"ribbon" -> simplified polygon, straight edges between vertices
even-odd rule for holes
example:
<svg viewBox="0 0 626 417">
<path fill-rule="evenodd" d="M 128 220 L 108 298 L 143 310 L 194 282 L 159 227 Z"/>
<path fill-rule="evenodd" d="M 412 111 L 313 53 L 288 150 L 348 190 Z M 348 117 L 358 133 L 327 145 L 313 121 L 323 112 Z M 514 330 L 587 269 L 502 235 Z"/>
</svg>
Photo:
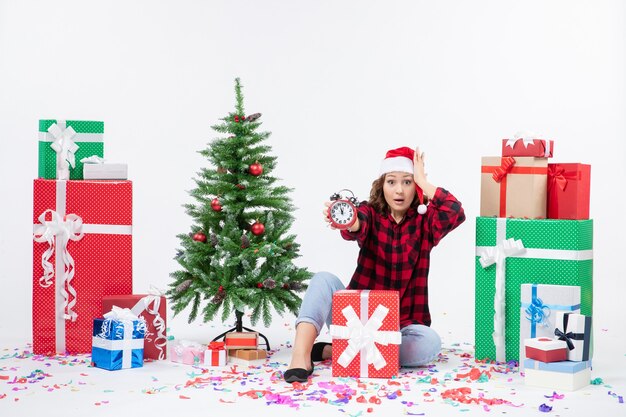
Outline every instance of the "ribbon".
<svg viewBox="0 0 626 417">
<path fill-rule="evenodd" d="M 97 155 L 91 155 L 93 156 L 86 157 L 80 160 L 81 163 L 86 164 L 103 164 L 106 160 L 103 158 Z"/>
<path fill-rule="evenodd" d="M 569 350 L 573 350 L 575 347 L 572 341 L 572 340 L 575 336 L 572 332 L 564 333 L 559 329 L 557 327 L 555 330 L 555 334 L 558 338 L 558 340 L 565 341 L 567 345 Z M 582 339 L 577 339 L 580 340 L 584 340 Z"/>
<path fill-rule="evenodd" d="M 501 163 L 500 167 L 495 168 L 492 174 L 492 178 L 498 183 L 502 181 L 511 170 L 515 164 L 516 160 L 512 157 L 501 157 Z"/>
<path fill-rule="evenodd" d="M 55 210 L 46 210 L 38 218 L 40 224 L 33 224 L 33 241 L 38 242 L 47 242 L 49 247 L 42 256 L 42 267 L 44 271 L 43 275 L 40 279 L 40 285 L 45 288 L 51 285 L 52 279 L 56 274 L 55 287 L 55 309 L 58 313 L 55 322 L 55 340 L 57 352 L 65 353 L 65 319 L 75 321 L 78 316 L 72 309 L 76 305 L 77 294 L 71 283 L 74 276 L 74 261 L 67 249 L 68 240 L 80 240 L 85 233 L 116 234 L 130 235 L 132 231 L 132 225 L 117 225 L 83 224 L 80 216 L 73 214 L 66 214 L 67 180 L 56 180 Z M 53 273 L 50 259 L 53 252 L 55 256 L 55 269 Z M 45 221 L 47 211 L 51 213 L 53 220 L 49 222 Z M 73 298 L 70 302 L 68 292 Z M 61 222 L 63 218 L 63 228 L 60 227 Z"/>
<path fill-rule="evenodd" d="M 48 131 L 54 139 L 50 146 L 57 153 L 57 179 L 64 180 L 69 179 L 69 165 L 73 168 L 75 167 L 75 153 L 79 147 L 74 141 L 73 139 L 77 132 L 71 127 L 66 127 L 66 123 L 64 120 L 60 120 L 48 127 Z"/>
<path fill-rule="evenodd" d="M 575 333 L 568 330 L 569 317 L 571 313 L 563 313 L 562 327 L 562 331 L 556 326 L 554 333 L 560 341 L 561 340 L 565 341 L 570 351 L 575 349 L 574 341 L 583 341 L 583 351 L 580 358 L 570 359 L 568 360 L 576 360 L 581 361 L 588 360 L 589 356 L 589 350 L 590 344 L 585 338 L 586 335 L 590 334 L 590 326 L 591 328 L 590 318 L 581 315 L 573 316 L 574 317 L 584 317 L 584 326 L 583 333 Z"/>
<path fill-rule="evenodd" d="M 536 337 L 536 325 L 538 324 L 544 327 L 548 325 L 547 319 L 550 315 L 550 308 L 546 305 L 544 305 L 542 300 L 537 297 L 537 288 L 536 284 L 532 286 L 532 296 L 531 303 L 525 308 L 526 319 L 531 322 L 531 338 Z"/>
<path fill-rule="evenodd" d="M 494 331 L 492 335 L 496 349 L 496 360 L 500 362 L 506 361 L 505 342 L 505 310 L 506 304 L 505 300 L 506 258 L 512 256 L 522 254 L 525 250 L 524 246 L 521 240 L 511 239 L 501 240 L 499 244 L 494 247 L 490 247 L 481 254 L 479 260 L 483 269 L 495 263 L 496 265 L 496 272 L 495 285 L 496 289 L 494 299 Z"/>
<path fill-rule="evenodd" d="M 165 348 L 167 344 L 165 319 L 159 313 L 161 299 L 163 292 L 152 285 L 148 295 L 140 299 L 131 310 L 136 315 L 140 317 L 140 314 L 145 311 L 154 317 L 152 323 L 157 333 L 156 337 L 154 340 L 154 346 L 159 350 L 158 359 L 160 360 L 165 358 Z M 151 332 L 146 332 L 146 340 L 152 343 Z"/>
<path fill-rule="evenodd" d="M 496 312 L 494 315 L 494 341 L 496 348 L 496 360 L 501 362 L 505 361 L 504 327 L 505 277 L 506 270 L 505 269 L 506 259 L 497 259 L 493 246 L 476 246 L 476 256 L 486 257 L 480 262 L 484 269 L 494 263 L 496 264 L 496 271 L 494 305 Z M 533 248 L 524 248 L 523 251 L 512 253 L 510 252 L 506 254 L 506 258 L 521 258 L 542 259 L 565 260 L 581 261 L 593 259 L 593 250 L 568 250 Z M 506 226 L 507 218 L 496 218 L 496 242 L 502 242 L 506 239 L 507 233 Z M 495 262 L 489 262 L 491 258 Z"/>
<path fill-rule="evenodd" d="M 369 290 L 362 290 L 360 294 L 361 304 L 360 308 L 361 318 L 357 315 L 353 307 L 349 305 L 342 310 L 343 316 L 347 319 L 346 326 L 331 325 L 330 332 L 331 336 L 341 339 L 348 339 L 348 345 L 338 359 L 340 366 L 347 367 L 357 355 L 361 353 L 361 377 L 368 377 L 368 364 L 372 364 L 377 371 L 386 366 L 387 362 L 377 347 L 376 343 L 384 345 L 401 343 L 401 333 L 397 331 L 383 331 L 378 329 L 382 326 L 384 318 L 389 314 L 389 309 L 381 304 L 377 306 L 371 317 L 367 317 L 369 309 Z"/>
<path fill-rule="evenodd" d="M 48 288 L 52 283 L 55 273 L 50 259 L 53 253 L 56 253 L 56 265 L 57 271 L 62 268 L 61 276 L 63 281 L 58 285 L 63 301 L 63 319 L 75 321 L 78 316 L 72 309 L 76 303 L 76 291 L 71 284 L 75 271 L 74 260 L 67 248 L 69 240 L 78 241 L 84 236 L 82 229 L 83 223 L 81 218 L 73 213 L 63 216 L 55 211 L 47 209 L 37 218 L 40 224 L 35 227 L 33 235 L 34 242 L 48 242 L 48 248 L 42 255 L 42 265 L 44 272 L 38 283 L 43 287 Z M 49 212 L 51 216 L 51 221 L 46 220 L 46 216 Z M 59 249 L 55 251 L 55 245 Z"/>
<path fill-rule="evenodd" d="M 213 350 L 225 350 L 225 343 L 223 342 L 217 341 L 213 341 L 208 344 L 208 349 Z"/>
<path fill-rule="evenodd" d="M 571 173 L 565 174 L 565 170 L 564 168 L 554 164 L 549 164 L 548 169 L 548 189 L 549 191 L 557 186 L 564 192 L 567 186 L 568 180 L 574 180 L 578 179 L 578 175 L 577 177 L 575 171 L 573 176 Z"/>
</svg>

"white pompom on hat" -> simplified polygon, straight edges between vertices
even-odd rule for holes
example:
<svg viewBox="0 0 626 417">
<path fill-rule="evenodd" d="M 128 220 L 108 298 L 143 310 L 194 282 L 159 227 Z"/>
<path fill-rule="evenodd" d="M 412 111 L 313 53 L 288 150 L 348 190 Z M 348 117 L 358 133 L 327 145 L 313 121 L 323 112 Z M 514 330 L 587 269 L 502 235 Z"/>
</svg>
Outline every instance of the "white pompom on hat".
<svg viewBox="0 0 626 417">
<path fill-rule="evenodd" d="M 390 150 L 389 150 L 381 163 L 379 175 L 383 175 L 392 172 L 403 172 L 413 174 L 414 170 L 413 160 L 415 151 L 408 147 L 402 147 Z M 417 210 L 419 214 L 426 214 L 427 206 L 423 204 L 423 191 L 416 183 L 416 189 L 419 205 Z"/>
</svg>

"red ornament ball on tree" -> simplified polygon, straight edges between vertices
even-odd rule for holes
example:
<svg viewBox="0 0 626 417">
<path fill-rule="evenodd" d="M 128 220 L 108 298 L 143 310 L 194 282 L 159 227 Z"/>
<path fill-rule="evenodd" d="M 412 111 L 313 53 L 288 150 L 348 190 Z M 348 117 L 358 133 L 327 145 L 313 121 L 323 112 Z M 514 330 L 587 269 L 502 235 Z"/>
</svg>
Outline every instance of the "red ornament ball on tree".
<svg viewBox="0 0 626 417">
<path fill-rule="evenodd" d="M 193 235 L 193 240 L 196 241 L 201 242 L 203 243 L 207 241 L 207 238 L 205 234 L 201 232 L 198 232 Z"/>
<path fill-rule="evenodd" d="M 211 207 L 214 211 L 218 211 L 218 212 L 222 210 L 222 207 L 218 198 L 214 198 L 211 202 Z"/>
<path fill-rule="evenodd" d="M 263 172 L 263 167 L 257 160 L 256 162 L 250 165 L 248 169 L 248 171 L 251 175 L 256 176 L 258 176 L 262 174 Z"/>
<path fill-rule="evenodd" d="M 223 286 L 219 286 L 218 291 L 221 292 L 224 290 Z"/>
<path fill-rule="evenodd" d="M 263 284 L 260 282 L 258 283 L 257 284 L 258 289 L 259 288 L 263 288 Z"/>
<path fill-rule="evenodd" d="M 261 223 L 257 221 L 251 226 L 251 233 L 252 233 L 257 236 L 258 236 L 264 233 L 265 229 L 265 226 Z"/>
<path fill-rule="evenodd" d="M 240 120 L 238 115 L 236 115 L 234 116 L 234 120 L 237 124 Z"/>
</svg>

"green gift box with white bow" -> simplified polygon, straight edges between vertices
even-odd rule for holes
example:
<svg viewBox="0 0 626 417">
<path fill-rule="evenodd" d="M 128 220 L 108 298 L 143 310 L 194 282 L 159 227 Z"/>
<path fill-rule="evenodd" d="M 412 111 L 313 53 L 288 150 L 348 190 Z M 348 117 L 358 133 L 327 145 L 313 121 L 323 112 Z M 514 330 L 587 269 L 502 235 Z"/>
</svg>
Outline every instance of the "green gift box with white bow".
<svg viewBox="0 0 626 417">
<path fill-rule="evenodd" d="M 477 360 L 489 359 L 501 362 L 519 360 L 521 289 L 522 284 L 539 284 L 581 286 L 581 314 L 592 316 L 593 296 L 593 220 L 567 220 L 476 217 L 475 293 L 475 356 Z"/>
<path fill-rule="evenodd" d="M 39 121 L 39 145 L 38 152 L 39 156 L 38 171 L 38 177 L 46 179 L 60 179 L 83 180 L 83 165 L 81 159 L 95 155 L 103 157 L 104 153 L 103 135 L 104 131 L 104 122 L 100 121 L 68 120 L 45 119 Z"/>
</svg>

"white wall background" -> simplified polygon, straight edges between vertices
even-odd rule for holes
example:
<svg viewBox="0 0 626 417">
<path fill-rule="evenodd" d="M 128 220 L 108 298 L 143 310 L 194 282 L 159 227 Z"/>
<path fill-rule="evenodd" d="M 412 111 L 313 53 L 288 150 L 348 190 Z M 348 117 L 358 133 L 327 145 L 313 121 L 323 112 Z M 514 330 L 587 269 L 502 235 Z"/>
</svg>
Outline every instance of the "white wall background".
<svg viewBox="0 0 626 417">
<path fill-rule="evenodd" d="M 319 213 L 330 193 L 348 187 L 364 200 L 386 149 L 419 144 L 426 154 L 430 182 L 448 188 L 463 202 L 468 220 L 433 251 L 430 285 L 434 327 L 444 334 L 454 331 L 460 340 L 473 342 L 474 252 L 474 218 L 478 215 L 480 156 L 500 154 L 500 140 L 520 130 L 537 131 L 556 141 L 555 161 L 592 163 L 591 214 L 595 221 L 595 323 L 610 331 L 622 328 L 626 315 L 614 296 L 626 292 L 623 266 L 626 111 L 625 75 L 626 37 L 626 4 L 620 0 L 502 1 L 249 1 L 54 1 L 0 0 L 0 289 L 0 339 L 30 340 L 32 240 L 32 180 L 37 176 L 37 123 L 40 118 L 105 120 L 105 153 L 109 160 L 126 161 L 134 184 L 134 292 L 146 292 L 151 284 L 166 288 L 175 265 L 176 233 L 187 232 L 191 222 L 180 205 L 190 200 L 186 191 L 193 187 L 192 177 L 206 163 L 197 152 L 216 135 L 209 127 L 234 108 L 233 79 L 241 76 L 248 113 L 262 112 L 263 128 L 273 133 L 269 141 L 279 162 L 275 174 L 294 190 L 292 198 L 298 209 L 293 229 L 302 245 L 299 263 L 313 270 L 331 270 L 348 280 L 355 263 L 357 248 L 324 227 Z M 180 332 L 187 320 L 184 316 L 171 322 Z"/>
</svg>

